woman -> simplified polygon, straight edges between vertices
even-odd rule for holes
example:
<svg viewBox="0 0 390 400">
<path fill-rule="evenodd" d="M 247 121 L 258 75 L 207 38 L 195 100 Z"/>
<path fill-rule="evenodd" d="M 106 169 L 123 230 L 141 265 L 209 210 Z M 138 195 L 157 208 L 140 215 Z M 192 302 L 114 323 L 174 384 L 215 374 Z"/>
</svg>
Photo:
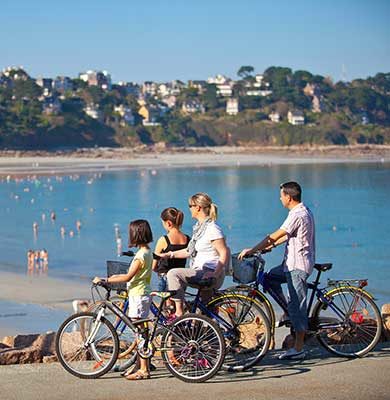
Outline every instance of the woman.
<svg viewBox="0 0 390 400">
<path fill-rule="evenodd" d="M 184 292 L 189 282 L 193 283 L 200 280 L 210 278 L 215 278 L 215 282 L 210 287 L 202 290 L 202 297 L 203 301 L 207 301 L 212 295 L 214 289 L 221 287 L 224 279 L 225 271 L 225 266 L 228 262 L 229 250 L 226 245 L 224 235 L 221 229 L 216 223 L 217 217 L 217 207 L 206 193 L 197 193 L 189 198 L 189 207 L 192 217 L 198 221 L 193 228 L 193 234 L 190 243 L 186 249 L 157 254 L 161 257 L 173 259 L 178 258 L 186 258 L 190 257 L 190 268 L 178 268 L 172 269 L 167 273 L 168 289 L 178 291 L 172 298 L 175 302 L 176 308 L 176 316 L 181 316 L 183 313 Z"/>
<path fill-rule="evenodd" d="M 183 212 L 174 207 L 165 208 L 161 213 L 161 218 L 162 224 L 168 235 L 161 236 L 156 243 L 155 254 L 170 252 L 187 248 L 190 240 L 190 237 L 181 232 L 181 228 L 184 218 Z M 154 259 L 152 266 L 153 270 L 158 273 L 158 291 L 167 291 L 167 273 L 170 269 L 177 268 L 184 268 L 186 264 L 186 259 L 166 259 L 158 260 Z"/>
</svg>

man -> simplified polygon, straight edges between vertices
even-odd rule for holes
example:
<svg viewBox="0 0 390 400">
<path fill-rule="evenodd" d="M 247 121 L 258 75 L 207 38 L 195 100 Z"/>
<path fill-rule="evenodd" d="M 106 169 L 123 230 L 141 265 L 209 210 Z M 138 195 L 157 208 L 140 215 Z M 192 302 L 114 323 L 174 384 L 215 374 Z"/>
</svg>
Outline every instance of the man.
<svg viewBox="0 0 390 400">
<path fill-rule="evenodd" d="M 269 285 L 285 300 L 280 283 L 287 283 L 289 292 L 288 311 L 289 317 L 295 332 L 295 342 L 294 347 L 280 355 L 278 359 L 305 359 L 305 353 L 303 349 L 305 333 L 308 327 L 306 302 L 307 290 L 307 279 L 312 272 L 315 261 L 315 232 L 314 219 L 312 213 L 301 201 L 301 186 L 295 182 L 288 182 L 280 185 L 280 199 L 283 206 L 290 210 L 288 216 L 280 228 L 271 234 L 267 235 L 263 240 L 253 247 L 242 250 L 239 256 L 240 259 L 257 251 L 273 248 L 282 243 L 286 242 L 284 259 L 281 265 L 272 269 L 269 274 Z"/>
</svg>

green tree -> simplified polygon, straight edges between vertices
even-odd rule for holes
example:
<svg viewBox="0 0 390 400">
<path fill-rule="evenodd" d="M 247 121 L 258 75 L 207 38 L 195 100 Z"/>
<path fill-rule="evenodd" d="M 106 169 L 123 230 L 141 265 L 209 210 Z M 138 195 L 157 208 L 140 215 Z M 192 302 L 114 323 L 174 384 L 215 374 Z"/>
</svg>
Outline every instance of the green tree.
<svg viewBox="0 0 390 400">
<path fill-rule="evenodd" d="M 241 66 L 238 71 L 237 74 L 237 75 L 243 79 L 247 79 L 248 78 L 253 74 L 254 70 L 255 69 L 251 66 Z"/>
</svg>

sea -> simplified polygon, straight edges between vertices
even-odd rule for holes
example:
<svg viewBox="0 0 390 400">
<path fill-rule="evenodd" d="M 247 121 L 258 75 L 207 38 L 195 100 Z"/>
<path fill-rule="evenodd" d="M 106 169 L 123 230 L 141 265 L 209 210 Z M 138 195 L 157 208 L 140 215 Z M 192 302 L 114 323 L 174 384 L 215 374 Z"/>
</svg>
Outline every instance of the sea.
<svg viewBox="0 0 390 400">
<path fill-rule="evenodd" d="M 0 177 L 0 269 L 21 274 L 39 274 L 89 284 L 92 277 L 106 275 L 106 260 L 127 260 L 120 256 L 121 251 L 127 250 L 129 221 L 136 219 L 147 219 L 151 225 L 155 242 L 164 232 L 160 218 L 161 211 L 170 205 L 182 209 L 185 214 L 183 231 L 191 235 L 193 223 L 188 207 L 188 197 L 197 192 L 207 192 L 218 206 L 218 219 L 232 252 L 238 252 L 243 248 L 254 245 L 266 235 L 280 227 L 288 212 L 281 204 L 279 196 L 279 183 L 298 180 L 303 189 L 303 201 L 313 212 L 316 224 L 316 262 L 333 262 L 333 268 L 322 276 L 321 282 L 325 286 L 328 279 L 368 279 L 368 289 L 375 297 L 379 306 L 390 301 L 390 162 L 337 163 L 267 164 L 255 166 L 216 167 L 148 168 L 66 175 L 53 173 L 45 176 L 13 177 Z M 28 266 L 27 253 L 29 249 L 34 250 L 46 249 L 48 253 L 48 266 L 35 269 Z M 279 264 L 284 256 L 282 246 L 266 256 L 266 269 Z M 3 310 L 15 310 L 13 315 L 24 314 L 15 304 L 1 302 Z M 44 316 L 42 325 L 46 330 L 51 313 L 42 309 L 39 314 Z M 35 304 L 28 309 L 30 313 L 39 313 Z M 228 277 L 224 286 L 229 286 L 233 283 Z M 0 320 L 6 314 L 0 312 Z M 157 284 L 154 276 L 152 284 Z"/>
</svg>

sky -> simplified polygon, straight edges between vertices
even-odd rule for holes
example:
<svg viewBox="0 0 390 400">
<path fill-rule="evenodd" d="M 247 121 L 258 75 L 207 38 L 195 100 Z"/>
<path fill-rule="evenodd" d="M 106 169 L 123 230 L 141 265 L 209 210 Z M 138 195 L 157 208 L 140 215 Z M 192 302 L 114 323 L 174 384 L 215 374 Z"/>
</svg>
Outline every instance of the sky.
<svg viewBox="0 0 390 400">
<path fill-rule="evenodd" d="M 108 70 L 114 82 L 155 80 L 160 82 L 173 80 L 206 79 L 219 73 L 237 79 L 237 70 L 243 65 L 253 66 L 257 74 L 272 66 L 281 66 L 331 77 L 335 80 L 365 78 L 380 72 L 390 72 L 390 0 L 216 0 L 151 0 L 145 1 L 123 0 L 65 0 L 0 0 L 0 69 L 10 66 L 23 66 L 32 77 L 78 76 L 79 72 L 91 69 Z"/>
</svg>

